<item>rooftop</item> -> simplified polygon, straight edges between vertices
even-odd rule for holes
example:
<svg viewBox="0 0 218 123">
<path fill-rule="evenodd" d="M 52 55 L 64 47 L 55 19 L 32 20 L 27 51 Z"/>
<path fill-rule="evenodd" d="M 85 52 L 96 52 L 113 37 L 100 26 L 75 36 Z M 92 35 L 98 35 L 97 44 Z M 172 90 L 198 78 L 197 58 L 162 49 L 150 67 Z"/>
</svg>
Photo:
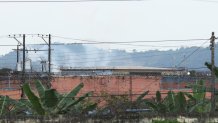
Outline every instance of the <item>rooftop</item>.
<svg viewBox="0 0 218 123">
<path fill-rule="evenodd" d="M 112 67 L 109 66 L 105 67 L 63 67 L 59 69 L 63 71 L 79 70 L 142 70 L 151 71 L 149 70 L 154 71 L 183 71 L 186 69 L 184 68 L 166 68 L 156 67 L 152 67 L 136 66 L 120 66 Z"/>
</svg>

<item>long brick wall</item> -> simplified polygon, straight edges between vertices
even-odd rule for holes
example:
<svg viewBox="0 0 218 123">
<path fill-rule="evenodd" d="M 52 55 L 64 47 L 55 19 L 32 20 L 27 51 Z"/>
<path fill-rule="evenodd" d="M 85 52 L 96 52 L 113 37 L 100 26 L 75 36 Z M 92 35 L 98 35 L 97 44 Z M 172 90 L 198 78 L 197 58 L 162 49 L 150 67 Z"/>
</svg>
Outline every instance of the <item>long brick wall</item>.
<svg viewBox="0 0 218 123">
<path fill-rule="evenodd" d="M 103 92 L 107 92 L 105 93 L 116 95 L 120 95 L 125 94 L 130 96 L 130 98 L 134 99 L 137 95 L 149 90 L 149 95 L 145 97 L 150 98 L 154 96 L 155 96 L 156 91 L 160 90 L 164 93 L 171 89 L 175 91 L 181 91 L 180 88 L 185 88 L 185 86 L 190 82 L 162 82 L 162 77 L 160 76 L 108 76 L 65 76 L 60 77 L 54 77 L 51 84 L 53 88 L 60 92 L 61 93 L 66 93 L 73 89 L 75 87 L 80 83 L 83 82 L 85 87 L 81 90 L 80 94 L 83 94 L 87 92 L 92 91 L 94 92 L 94 95 L 99 96 Z M 11 82 L 10 87 L 13 89 L 6 89 L 9 87 L 8 82 L 8 80 L 0 81 L 0 95 L 8 95 L 13 98 L 15 99 L 19 99 L 21 94 L 19 81 L 11 78 Z M 34 89 L 34 84 L 30 81 L 27 82 L 31 83 L 32 89 Z M 208 86 L 210 81 L 206 81 L 206 85 Z M 186 90 L 181 90 L 184 91 L 190 91 L 190 89 L 184 89 Z M 218 84 L 216 84 L 216 87 L 218 87 Z"/>
<path fill-rule="evenodd" d="M 129 77 L 131 76 L 88 76 L 80 77 L 82 76 L 78 76 L 74 77 L 58 77 L 54 79 L 52 83 L 52 87 L 60 92 L 64 92 L 62 93 L 68 92 L 82 81 L 84 83 L 84 87 L 81 91 L 81 93 L 85 93 L 91 91 L 93 91 L 95 95 L 100 95 L 102 91 L 103 92 L 107 92 L 108 94 L 112 94 L 117 95 L 124 94 L 135 95 L 140 94 L 148 90 L 149 90 L 151 94 L 155 92 L 160 89 L 160 77 L 149 77 L 135 76 Z"/>
</svg>

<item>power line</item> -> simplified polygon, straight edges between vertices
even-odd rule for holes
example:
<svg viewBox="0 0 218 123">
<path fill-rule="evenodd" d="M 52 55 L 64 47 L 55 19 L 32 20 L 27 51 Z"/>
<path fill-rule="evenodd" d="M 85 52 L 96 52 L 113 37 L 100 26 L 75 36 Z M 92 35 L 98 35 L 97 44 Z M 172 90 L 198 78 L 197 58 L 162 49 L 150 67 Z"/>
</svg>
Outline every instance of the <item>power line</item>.
<svg viewBox="0 0 218 123">
<path fill-rule="evenodd" d="M 165 47 L 172 48 L 179 47 L 183 47 L 178 45 L 173 46 L 172 44 L 172 46 L 166 45 L 157 45 L 159 46 L 155 45 L 143 45 L 137 44 L 139 45 L 133 44 L 122 44 L 124 43 L 118 44 L 119 43 L 115 44 L 111 44 L 114 45 L 118 45 L 131 46 L 144 47 L 157 47 L 161 48 Z"/>
<path fill-rule="evenodd" d="M 176 45 L 178 46 L 175 46 L 171 45 L 173 46 L 165 45 L 157 45 L 159 46 L 155 45 L 145 45 L 141 44 L 143 45 L 137 44 L 139 45 L 135 44 L 127 43 L 111 42 L 105 42 L 103 43 L 64 43 L 50 44 L 53 45 L 58 45 L 56 46 L 61 45 L 74 45 L 79 44 L 84 45 L 82 44 L 86 45 L 90 45 L 103 44 L 119 45 L 130 46 L 145 47 L 182 47 L 180 46 Z M 45 44 L 27 44 L 30 45 L 47 45 Z M 134 43 L 133 41 L 132 43 Z"/>
<path fill-rule="evenodd" d="M 176 46 L 162 45 L 157 45 L 159 46 L 155 45 L 142 45 L 144 44 L 141 45 L 137 44 L 139 45 L 135 44 L 132 44 L 128 43 L 130 44 L 124 43 L 111 43 L 113 42 L 109 43 L 110 42 L 106 43 L 80 43 L 82 44 L 86 44 L 84 45 L 89 44 L 87 45 L 92 44 L 104 44 L 117 45 L 130 46 L 144 47 L 160 47 L 158 48 L 163 47 L 182 47 L 180 46 Z M 66 45 L 73 45 L 71 44 L 63 44 Z"/>
<path fill-rule="evenodd" d="M 59 52 L 53 51 L 53 52 L 55 55 L 55 57 L 70 56 L 75 56 L 77 57 L 86 56 L 84 57 L 88 56 L 93 55 L 91 56 L 96 55 L 100 55 L 98 56 L 104 55 L 108 55 L 114 57 L 118 57 L 121 55 L 124 56 L 125 55 L 120 54 L 120 55 L 115 55 L 117 54 L 115 52 L 118 50 L 113 51 L 112 49 L 112 52 L 109 52 L 105 50 L 94 50 L 90 51 L 81 52 L 81 50 L 79 53 L 77 52 Z M 149 55 L 165 55 L 178 54 L 187 53 L 191 51 L 178 52 L 174 51 L 174 53 L 167 53 L 169 54 L 164 53 L 164 50 L 163 52 L 159 51 L 161 52 L 151 51 L 153 52 L 149 51 L 145 51 L 143 52 L 139 53 L 141 54 L 136 54 L 141 56 L 143 57 Z M 35 56 L 31 56 L 31 58 L 40 58 L 39 56 L 33 57 Z M 131 53 L 130 53 L 126 55 L 125 56 L 131 56 Z M 206 51 L 204 50 L 199 50 L 202 51 Z M 124 52 L 127 53 L 129 52 Z M 16 56 L 11 56 L 14 57 Z M 118 51 L 119 53 L 119 50 Z"/>
<path fill-rule="evenodd" d="M 200 46 L 202 46 L 208 42 L 208 40 L 207 40 L 197 48 L 186 57 L 178 64 L 176 65 L 179 66 L 180 65 L 190 57 L 202 47 Z"/>
<path fill-rule="evenodd" d="M 94 52 L 89 51 L 83 52 L 80 51 L 79 53 L 77 52 L 54 52 L 56 51 L 52 52 L 56 54 L 55 56 L 57 57 L 58 55 L 58 57 L 65 56 L 75 56 L 77 57 L 86 56 L 84 57 L 88 56 L 93 55 L 91 56 L 96 55 L 100 55 L 98 56 L 105 55 L 109 55 L 111 57 L 119 57 L 120 55 L 123 56 L 131 56 L 133 53 L 124 52 L 127 54 L 125 55 L 123 55 L 121 51 L 120 53 L 122 54 L 116 55 L 116 50 L 113 52 L 114 51 L 110 52 L 99 50 L 100 51 L 96 50 L 92 51 Z M 139 56 L 139 55 L 143 57 L 145 57 L 149 55 L 155 56 L 158 55 L 158 56 L 165 55 L 178 54 L 187 53 L 191 51 L 185 51 L 181 52 L 173 51 L 173 53 L 164 53 L 164 50 L 162 53 L 161 51 L 159 52 L 143 51 L 145 52 L 139 52 L 141 53 L 136 55 Z M 199 50 L 202 51 L 207 51 L 205 50 Z"/>
<path fill-rule="evenodd" d="M 180 42 L 195 41 L 201 41 L 210 40 L 208 39 L 186 39 L 180 40 L 182 39 L 178 40 L 180 39 L 171 40 L 173 39 L 169 40 L 148 40 L 134 41 L 126 41 L 120 42 L 122 41 L 117 42 L 113 42 L 109 41 L 105 42 L 92 40 L 82 39 L 68 37 L 56 36 L 51 36 L 53 37 L 65 39 L 77 41 L 87 42 L 91 43 L 89 42 L 94 43 L 100 43 L 104 44 L 103 43 L 107 44 L 112 43 L 112 44 L 119 43 L 117 44 L 124 43 L 138 43 L 153 42 L 151 43 L 158 42 Z"/>
</svg>

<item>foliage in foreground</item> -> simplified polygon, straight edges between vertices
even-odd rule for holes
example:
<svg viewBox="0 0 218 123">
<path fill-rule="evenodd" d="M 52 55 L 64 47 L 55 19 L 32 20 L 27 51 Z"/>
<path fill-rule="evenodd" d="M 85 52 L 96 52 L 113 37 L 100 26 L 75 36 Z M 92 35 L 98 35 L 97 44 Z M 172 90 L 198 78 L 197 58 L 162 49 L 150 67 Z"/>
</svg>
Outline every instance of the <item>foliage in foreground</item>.
<svg viewBox="0 0 218 123">
<path fill-rule="evenodd" d="M 162 95 L 160 91 L 157 91 L 156 94 L 153 99 L 144 98 L 149 94 L 149 91 L 146 91 L 135 99 L 136 100 L 132 101 L 129 99 L 129 95 L 119 96 L 112 96 L 108 94 L 103 93 L 103 99 L 106 103 L 105 102 L 105 106 L 101 111 L 103 110 L 103 113 L 107 112 L 108 114 L 117 115 L 124 113 L 130 112 L 137 113 L 143 112 L 147 113 L 163 115 L 167 114 L 172 115 L 177 115 L 198 114 L 205 114 L 210 112 L 211 105 L 210 100 L 206 98 L 206 87 L 204 81 L 200 80 L 202 81 L 198 81 L 194 84 L 190 84 L 189 86 L 192 90 L 192 92 L 191 93 L 187 92 L 178 92 L 168 91 L 168 93 L 164 95 Z"/>
<path fill-rule="evenodd" d="M 11 114 L 24 115 L 29 114 L 30 110 L 28 109 L 30 109 L 30 105 L 29 101 L 24 99 L 16 100 L 12 99 L 8 96 L 0 96 L 0 106 L 1 110 L 0 111 L 0 116 Z"/>
<path fill-rule="evenodd" d="M 209 100 L 207 99 L 206 98 L 206 88 L 203 81 L 199 81 L 195 84 L 190 85 L 190 86 L 192 89 L 192 93 L 185 92 L 181 92 L 175 93 L 171 91 L 170 90 L 165 98 L 162 98 L 161 94 L 158 90 L 156 93 L 156 99 L 152 102 L 150 101 L 144 102 L 150 106 L 154 112 L 161 114 L 167 114 L 165 113 L 174 114 L 181 114 L 200 113 L 206 113 L 210 112 L 210 108 L 211 104 Z"/>
<path fill-rule="evenodd" d="M 10 113 L 13 114 L 30 114 L 45 115 L 60 114 L 64 114 L 72 112 L 82 113 L 85 111 L 87 111 L 95 109 L 97 105 L 96 103 L 89 101 L 87 101 L 87 97 L 88 97 L 93 93 L 91 92 L 85 93 L 84 95 L 77 97 L 76 97 L 80 90 L 81 90 L 85 84 L 81 83 L 73 89 L 67 94 L 62 94 L 58 93 L 55 89 L 46 89 L 42 84 L 40 81 L 35 81 L 35 83 L 38 94 L 35 94 L 31 89 L 29 85 L 30 84 L 24 84 L 23 87 L 24 92 L 28 99 L 21 99 L 17 101 L 12 99 L 7 96 L 0 96 L 1 100 L 0 104 L 1 108 L 0 115 L 5 115 Z"/>
<path fill-rule="evenodd" d="M 31 105 L 31 110 L 35 112 L 34 113 L 41 115 L 52 114 L 64 114 L 72 111 L 72 110 L 76 108 L 74 107 L 86 98 L 92 95 L 92 92 L 85 93 L 85 94 L 77 98 L 76 97 L 76 96 L 83 87 L 84 85 L 85 84 L 81 83 L 73 89 L 67 94 L 62 94 L 58 93 L 55 89 L 46 89 L 42 84 L 40 81 L 36 81 L 36 88 L 38 92 L 39 97 L 36 96 L 31 90 L 29 84 L 24 84 L 23 88 L 24 92 L 28 98 Z M 91 104 L 93 105 L 88 105 L 91 107 L 94 105 L 94 106 L 97 104 Z"/>
<path fill-rule="evenodd" d="M 165 119 L 167 120 L 152 120 L 152 123 L 181 123 L 175 119 L 176 120 L 169 120 Z"/>
</svg>

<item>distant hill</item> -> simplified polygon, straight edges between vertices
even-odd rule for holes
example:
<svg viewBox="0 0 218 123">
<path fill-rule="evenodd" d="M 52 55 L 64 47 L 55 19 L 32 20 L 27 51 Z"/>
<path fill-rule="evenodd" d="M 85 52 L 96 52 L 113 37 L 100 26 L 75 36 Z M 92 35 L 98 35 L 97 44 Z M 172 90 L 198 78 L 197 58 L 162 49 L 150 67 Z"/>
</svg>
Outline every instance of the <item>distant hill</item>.
<svg viewBox="0 0 218 123">
<path fill-rule="evenodd" d="M 198 48 L 197 47 L 181 48 L 176 50 L 160 51 L 156 50 L 139 52 L 135 51 L 131 52 L 128 52 L 124 50 L 110 50 L 110 51 L 97 48 L 87 45 L 76 44 L 74 45 L 52 45 L 52 66 L 53 70 L 57 69 L 61 66 L 74 67 L 84 67 L 107 66 L 136 66 L 159 67 L 178 67 L 199 68 L 204 67 L 205 60 L 210 62 L 210 48 L 201 48 L 196 52 L 188 58 L 189 54 Z M 40 60 L 47 60 L 47 51 L 42 52 L 30 52 L 26 53 L 28 58 L 32 60 L 32 66 L 33 70 L 41 70 L 41 65 Z M 7 68 L 16 69 L 16 52 L 14 51 L 0 57 L 0 68 Z M 34 49 L 47 49 L 47 46 L 37 45 L 31 46 L 30 44 L 29 48 Z M 20 61 L 22 61 L 22 52 L 20 52 Z M 183 59 L 187 59 L 187 60 L 179 64 Z M 218 57 L 215 57 L 215 61 L 218 61 Z"/>
</svg>

